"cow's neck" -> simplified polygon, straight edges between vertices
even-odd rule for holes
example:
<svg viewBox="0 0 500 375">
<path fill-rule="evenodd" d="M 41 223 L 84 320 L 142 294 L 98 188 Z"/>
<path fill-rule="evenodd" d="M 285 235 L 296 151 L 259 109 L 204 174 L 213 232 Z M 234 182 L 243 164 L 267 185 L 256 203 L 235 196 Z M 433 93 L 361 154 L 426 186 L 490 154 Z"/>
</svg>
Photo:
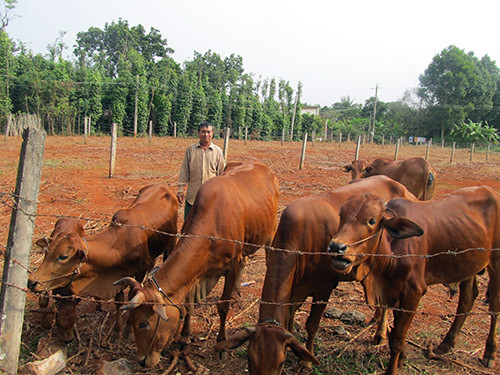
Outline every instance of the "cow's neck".
<svg viewBox="0 0 500 375">
<path fill-rule="evenodd" d="M 189 238 L 185 237 L 180 240 L 175 249 L 169 256 L 160 269 L 155 275 L 155 278 L 165 293 L 176 302 L 181 302 L 187 294 L 195 285 L 204 274 L 207 269 L 210 259 L 210 252 L 207 246 L 207 240 L 196 238 Z"/>
</svg>

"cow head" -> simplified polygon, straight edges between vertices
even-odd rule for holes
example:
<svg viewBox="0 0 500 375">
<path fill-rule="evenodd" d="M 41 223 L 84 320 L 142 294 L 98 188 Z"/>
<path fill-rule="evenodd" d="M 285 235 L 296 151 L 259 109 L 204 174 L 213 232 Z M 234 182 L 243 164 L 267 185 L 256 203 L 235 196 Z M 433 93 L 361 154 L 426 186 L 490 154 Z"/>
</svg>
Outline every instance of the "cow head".
<svg viewBox="0 0 500 375">
<path fill-rule="evenodd" d="M 32 276 L 28 282 L 30 289 L 34 291 L 52 290 L 53 289 L 67 286 L 78 272 L 80 264 L 87 261 L 87 247 L 84 238 L 75 233 L 70 233 L 58 236 L 50 243 L 42 263 L 38 269 Z"/>
<path fill-rule="evenodd" d="M 134 279 L 129 277 L 117 281 L 113 284 L 131 287 L 130 295 L 131 299 L 128 304 L 122 307 L 123 310 L 130 310 L 129 321 L 133 328 L 137 349 L 137 360 L 142 366 L 149 367 L 153 367 L 160 361 L 161 353 L 174 339 L 179 329 L 181 316 L 181 308 L 175 305 L 167 303 L 162 295 L 150 280 L 143 286 Z"/>
<path fill-rule="evenodd" d="M 318 361 L 290 332 L 275 324 L 264 323 L 260 323 L 253 327 L 247 327 L 226 340 L 216 344 L 215 350 L 233 349 L 239 347 L 249 340 L 248 353 L 248 359 L 249 373 L 252 375 L 279 375 L 282 371 L 286 357 L 287 349 L 291 349 L 296 356 L 304 361 L 313 363 L 319 365 Z"/>
<path fill-rule="evenodd" d="M 344 165 L 341 169 L 342 171 L 347 172 L 351 172 L 352 178 L 352 180 L 356 180 L 365 177 L 364 175 L 364 171 L 366 163 L 365 161 L 359 160 L 355 160 L 350 164 Z"/>
<path fill-rule="evenodd" d="M 328 252 L 335 254 L 332 263 L 335 269 L 346 274 L 366 259 L 368 254 L 375 254 L 379 251 L 380 243 L 382 239 L 382 230 L 386 230 L 393 239 L 400 239 L 423 235 L 423 231 L 417 224 L 410 220 L 402 217 L 394 217 L 393 211 L 386 211 L 386 205 L 383 199 L 370 193 L 352 195 L 340 208 L 340 219 L 338 231 L 329 244 Z"/>
</svg>

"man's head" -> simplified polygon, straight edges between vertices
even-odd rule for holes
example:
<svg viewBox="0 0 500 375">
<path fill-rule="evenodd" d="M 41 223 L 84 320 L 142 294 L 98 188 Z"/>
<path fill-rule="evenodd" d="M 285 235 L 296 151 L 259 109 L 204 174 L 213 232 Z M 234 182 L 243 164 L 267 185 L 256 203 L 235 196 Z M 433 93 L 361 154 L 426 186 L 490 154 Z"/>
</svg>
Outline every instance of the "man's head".
<svg viewBox="0 0 500 375">
<path fill-rule="evenodd" d="M 198 133 L 200 141 L 201 146 L 208 146 L 211 142 L 213 135 L 213 127 L 211 123 L 207 121 L 203 121 L 198 127 L 199 131 Z"/>
</svg>

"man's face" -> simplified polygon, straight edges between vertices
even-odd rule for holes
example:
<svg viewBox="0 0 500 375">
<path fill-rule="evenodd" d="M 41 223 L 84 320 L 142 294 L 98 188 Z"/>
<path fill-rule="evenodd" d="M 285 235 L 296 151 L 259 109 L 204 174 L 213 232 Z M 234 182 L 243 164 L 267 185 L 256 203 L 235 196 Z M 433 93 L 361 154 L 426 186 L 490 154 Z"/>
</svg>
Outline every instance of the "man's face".
<svg viewBox="0 0 500 375">
<path fill-rule="evenodd" d="M 211 141 L 213 136 L 213 128 L 210 126 L 203 126 L 199 131 L 199 136 L 200 142 L 202 145 L 206 145 L 210 144 Z"/>
</svg>

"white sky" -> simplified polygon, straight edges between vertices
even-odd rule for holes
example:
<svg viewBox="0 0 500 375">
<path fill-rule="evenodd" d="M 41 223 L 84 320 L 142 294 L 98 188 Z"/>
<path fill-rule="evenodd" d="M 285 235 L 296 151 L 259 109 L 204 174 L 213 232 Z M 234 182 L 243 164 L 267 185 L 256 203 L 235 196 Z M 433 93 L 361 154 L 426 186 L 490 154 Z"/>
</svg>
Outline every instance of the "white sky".
<svg viewBox="0 0 500 375">
<path fill-rule="evenodd" d="M 423 74 L 433 57 L 451 44 L 480 58 L 487 53 L 500 67 L 500 0 L 422 0 L 416 1 L 396 0 L 187 0 L 19 0 L 12 14 L 19 16 L 10 22 L 6 30 L 10 37 L 23 42 L 36 53 L 47 54 L 46 45 L 54 43 L 60 31 L 67 31 L 64 41 L 69 46 L 66 57 L 71 57 L 77 33 L 95 26 L 103 29 L 105 24 L 120 19 L 127 20 L 131 27 L 141 23 L 147 32 L 153 27 L 157 29 L 175 51 L 173 58 L 180 63 L 193 58 L 194 51 L 204 53 L 210 49 L 224 58 L 232 53 L 242 56 L 245 72 L 254 74 L 255 78 L 273 78 L 288 80 L 295 91 L 299 80 L 303 85 L 302 101 L 312 105 L 330 105 L 348 95 L 359 104 L 375 94 L 375 84 L 379 84 L 378 99 L 387 102 L 399 99 L 405 90 L 417 87 L 419 75 Z"/>
</svg>

